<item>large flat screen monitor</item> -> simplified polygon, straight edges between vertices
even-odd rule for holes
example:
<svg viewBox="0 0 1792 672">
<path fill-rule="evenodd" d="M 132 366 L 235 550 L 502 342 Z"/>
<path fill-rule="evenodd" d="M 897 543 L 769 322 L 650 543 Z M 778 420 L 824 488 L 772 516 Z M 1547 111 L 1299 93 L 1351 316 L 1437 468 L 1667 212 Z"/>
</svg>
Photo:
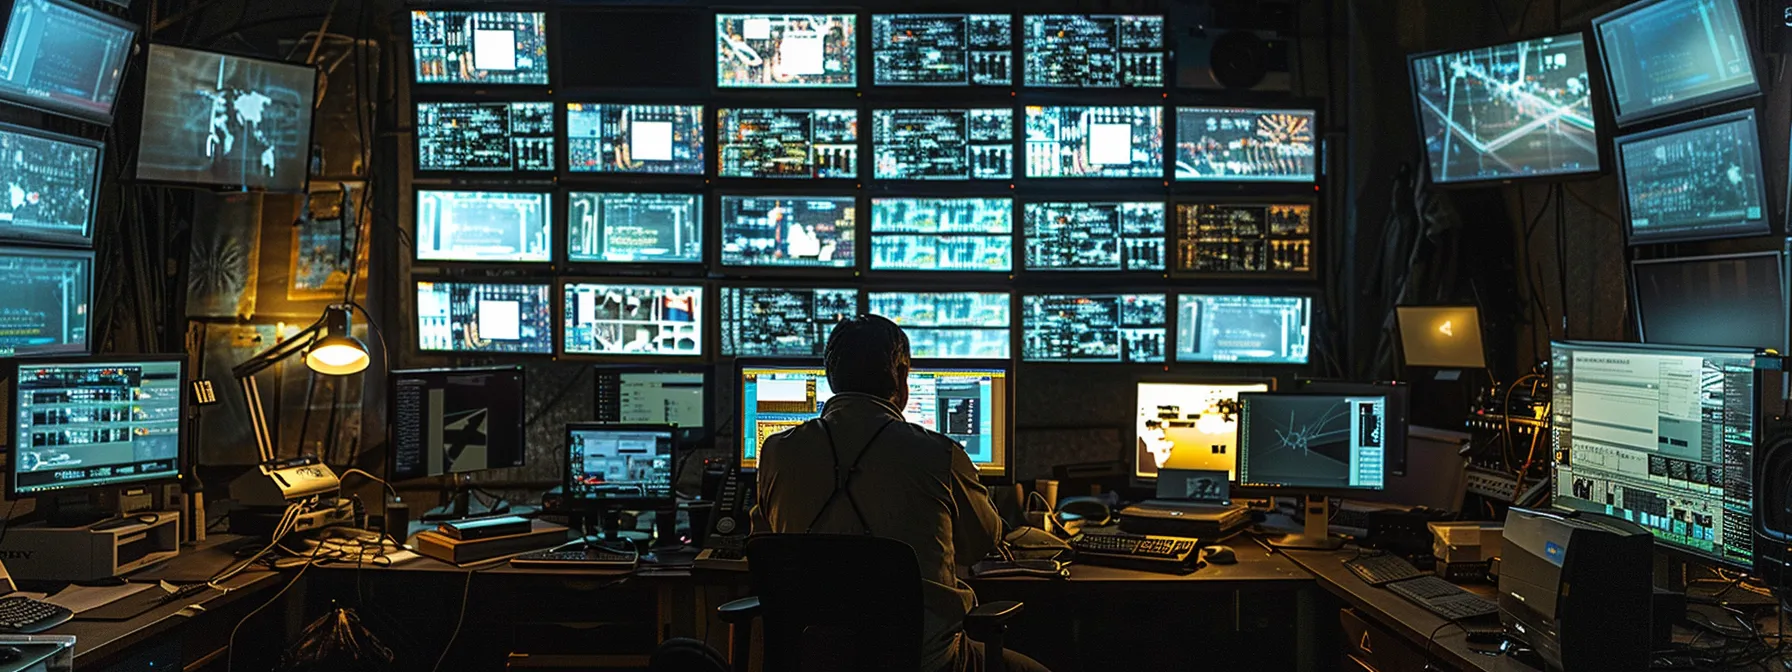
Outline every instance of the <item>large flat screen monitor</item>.
<svg viewBox="0 0 1792 672">
<path fill-rule="evenodd" d="M 551 262 L 553 235 L 549 193 L 543 192 L 462 191 L 418 190 L 413 208 L 416 219 L 414 246 L 417 260 L 461 262 Z"/>
<path fill-rule="evenodd" d="M 545 86 L 550 83 L 547 16 L 544 12 L 416 10 L 410 13 L 415 84 L 502 85 L 528 85 Z"/>
<path fill-rule="evenodd" d="M 1214 363 L 1307 364 L 1311 348 L 1312 298 L 1303 296 L 1214 295 L 1180 294 L 1178 298 L 1176 361 Z"/>
<path fill-rule="evenodd" d="M 930 108 L 926 109 L 881 109 L 872 111 L 872 134 L 875 179 L 899 180 L 1006 180 L 1013 176 L 1014 111 L 1010 108 Z"/>
<path fill-rule="evenodd" d="M 1040 294 L 1024 296 L 1022 306 L 1022 360 L 1036 362 L 1160 363 L 1165 361 L 1169 347 L 1166 329 L 1168 314 L 1165 294 Z"/>
<path fill-rule="evenodd" d="M 1389 440 L 1386 397 L 1378 395 L 1351 395 L 1260 393 L 1238 394 L 1237 481 L 1243 488 L 1292 491 L 1303 494 L 1321 494 L 1385 489 Z"/>
<path fill-rule="evenodd" d="M 1084 15 L 1026 15 L 1024 19 L 1022 36 L 1025 53 L 1025 85 L 1031 87 L 1067 87 L 1072 88 L 1163 87 L 1165 82 L 1164 16 Z"/>
<path fill-rule="evenodd" d="M 1759 91 L 1748 35 L 1736 0 L 1643 0 L 1594 19 L 1593 30 L 1599 45 L 1616 121 L 1622 125 L 1751 95 Z"/>
<path fill-rule="evenodd" d="M 1011 296 L 1005 292 L 873 292 L 868 295 L 868 312 L 886 317 L 901 326 L 910 340 L 911 356 L 917 359 L 1006 359 L 1010 356 L 1011 318 L 1010 310 Z"/>
<path fill-rule="evenodd" d="M 391 434 L 393 462 L 390 480 L 403 480 L 523 466 L 526 455 L 525 427 L 527 390 L 522 366 L 482 368 L 405 370 L 391 372 Z"/>
<path fill-rule="evenodd" d="M 721 355 L 748 357 L 821 357 L 828 337 L 837 323 L 856 314 L 859 291 L 851 288 L 773 287 L 767 286 L 724 286 L 720 292 L 720 309 Z"/>
<path fill-rule="evenodd" d="M 1600 172 L 1598 127 L 1591 104 L 1592 88 L 1587 55 L 1581 32 L 1472 49 L 1414 55 L 1408 62 L 1431 180 L 1438 184 L 1449 184 Z"/>
<path fill-rule="evenodd" d="M 669 508 L 676 504 L 675 485 L 678 448 L 674 428 L 664 425 L 632 424 L 573 423 L 566 425 L 566 444 L 564 486 L 568 507 L 574 511 L 613 510 L 624 508 Z"/>
<path fill-rule="evenodd" d="M 1230 480 L 1236 480 L 1237 399 L 1240 393 L 1265 392 L 1274 389 L 1271 381 L 1236 380 L 1232 381 L 1196 378 L 1153 378 L 1138 382 L 1135 389 L 1133 471 L 1136 478 L 1156 478 L 1162 469 L 1224 471 Z"/>
<path fill-rule="evenodd" d="M 419 281 L 417 285 L 418 347 L 419 351 L 521 354 L 552 354 L 554 350 L 552 287 L 546 283 Z"/>
<path fill-rule="evenodd" d="M 858 176 L 858 110 L 845 108 L 813 109 L 779 108 L 722 108 L 717 114 L 718 176 L 726 178 L 853 179 Z"/>
<path fill-rule="evenodd" d="M 144 103 L 135 174 L 139 180 L 295 192 L 304 191 L 309 181 L 313 119 L 318 71 L 312 66 L 152 44 L 148 50 Z"/>
<path fill-rule="evenodd" d="M 835 269 L 844 271 L 854 268 L 857 215 L 856 199 L 851 196 L 789 196 L 723 195 L 720 199 L 721 266 L 742 268 Z"/>
<path fill-rule="evenodd" d="M 102 165 L 103 146 L 98 142 L 7 124 L 0 124 L 0 177 L 10 197 L 0 201 L 0 239 L 71 244 L 91 247 Z"/>
<path fill-rule="evenodd" d="M 186 354 L 12 361 L 6 368 L 12 392 L 8 397 L 12 434 L 7 491 L 8 499 L 72 490 L 139 485 L 179 479 L 186 445 L 183 432 Z"/>
<path fill-rule="evenodd" d="M 135 25 L 65 0 L 12 0 L 3 41 L 0 41 L 0 97 L 22 105 L 110 124 L 118 94 L 138 29 Z"/>
<path fill-rule="evenodd" d="M 569 193 L 567 204 L 567 260 L 574 263 L 643 264 L 701 264 L 703 260 L 703 197 L 698 193 L 581 192 Z"/>
<path fill-rule="evenodd" d="M 1006 273 L 1012 270 L 1013 200 L 1008 198 L 880 198 L 871 200 L 871 269 L 881 271 L 925 271 Z"/>
<path fill-rule="evenodd" d="M 1754 110 L 1745 110 L 1618 138 L 1615 143 L 1629 243 L 1633 244 L 1656 243 L 1696 239 L 1764 235 L 1770 232 L 1761 149 Z"/>
<path fill-rule="evenodd" d="M 856 14 L 717 14 L 716 19 L 716 56 L 717 86 L 723 88 L 851 88 L 857 85 L 857 67 Z"/>
<path fill-rule="evenodd" d="M 0 357 L 45 355 L 63 353 L 85 353 L 89 350 L 94 254 L 90 251 L 59 250 L 32 248 L 0 247 L 0 300 Z"/>
<path fill-rule="evenodd" d="M 698 357 L 704 354 L 705 331 L 704 287 L 700 285 L 659 285 L 574 282 L 564 285 L 564 336 L 562 353 L 574 354 L 637 357 Z"/>
<path fill-rule="evenodd" d="M 1632 263 L 1632 282 L 1639 340 L 1646 343 L 1735 347 L 1788 352 L 1788 315 L 1792 313 L 1792 294 L 1788 292 L 1787 257 L 1782 251 L 1727 255 L 1640 260 Z"/>
<path fill-rule="evenodd" d="M 1033 178 L 1164 178 L 1164 143 L 1163 108 L 1150 106 L 1078 107 L 1073 106 L 1027 106 L 1025 110 L 1025 177 Z"/>
<path fill-rule="evenodd" d="M 871 50 L 873 61 L 873 83 L 878 86 L 982 86 L 1005 87 L 1012 83 L 1013 58 L 1012 17 L 1007 14 L 877 14 L 872 17 Z"/>
<path fill-rule="evenodd" d="M 425 172 L 549 172 L 557 170 L 554 103 L 481 101 L 477 102 L 417 102 L 415 124 L 417 170 Z"/>
<path fill-rule="evenodd" d="M 1624 518 L 1650 529 L 1657 544 L 1747 571 L 1754 565 L 1754 455 L 1762 410 L 1758 405 L 1754 350 L 1728 348 L 1561 342 L 1552 344 L 1553 407 L 1550 428 L 1555 506 Z"/>
<path fill-rule="evenodd" d="M 592 419 L 597 422 L 632 424 L 661 424 L 675 426 L 683 440 L 701 439 L 711 424 L 713 400 L 710 377 L 714 367 L 704 365 L 660 366 L 619 365 L 597 365 L 594 369 L 594 402 Z"/>
<path fill-rule="evenodd" d="M 1304 203 L 1282 202 L 1278 203 L 1181 203 L 1176 205 L 1175 241 L 1177 254 L 1174 270 L 1180 274 L 1201 275 L 1233 275 L 1307 274 L 1313 272 L 1313 205 Z"/>
<path fill-rule="evenodd" d="M 1318 155 L 1314 111 L 1293 109 L 1178 107 L 1177 113 L 1177 134 L 1174 177 L 1178 181 L 1279 183 L 1309 183 L 1316 180 Z"/>
<path fill-rule="evenodd" d="M 1166 206 L 1160 202 L 1080 201 L 1041 201 L 1024 204 L 1025 269 L 1029 271 L 1104 271 L 1108 272 L 1161 271 L 1165 270 Z"/>
<path fill-rule="evenodd" d="M 700 105 L 665 105 L 590 103 L 567 103 L 566 108 L 568 170 L 572 172 L 679 175 L 703 176 L 706 168 L 704 140 L 704 107 Z"/>
</svg>

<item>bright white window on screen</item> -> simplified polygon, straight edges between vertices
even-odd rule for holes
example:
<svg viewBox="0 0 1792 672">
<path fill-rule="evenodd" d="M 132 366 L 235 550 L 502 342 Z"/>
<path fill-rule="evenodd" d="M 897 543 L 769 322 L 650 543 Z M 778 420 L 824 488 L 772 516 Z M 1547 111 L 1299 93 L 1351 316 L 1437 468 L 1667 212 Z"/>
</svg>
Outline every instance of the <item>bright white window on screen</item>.
<svg viewBox="0 0 1792 672">
<path fill-rule="evenodd" d="M 483 339 L 500 340 L 520 340 L 521 307 L 518 301 L 509 301 L 483 300 L 478 311 L 478 322 L 479 334 Z"/>
<path fill-rule="evenodd" d="M 517 66 L 515 33 L 511 30 L 476 30 L 474 34 L 474 68 L 482 70 L 505 71 L 515 71 Z"/>
<path fill-rule="evenodd" d="M 672 152 L 673 123 L 664 121 L 638 121 L 634 123 L 630 141 L 632 159 L 639 161 L 669 161 L 673 159 Z"/>
<path fill-rule="evenodd" d="M 590 323 L 596 321 L 596 308 L 598 296 L 595 292 L 584 291 L 576 293 L 578 323 Z"/>
<path fill-rule="evenodd" d="M 786 75 L 798 76 L 823 74 L 824 70 L 823 61 L 825 56 L 823 35 L 814 32 L 800 33 L 787 32 L 780 41 L 779 52 L 779 66 Z"/>
<path fill-rule="evenodd" d="M 1126 165 L 1132 163 L 1131 131 L 1130 124 L 1097 123 L 1091 125 L 1090 138 L 1090 156 L 1093 163 L 1100 165 Z"/>
<path fill-rule="evenodd" d="M 808 402 L 808 381 L 803 379 L 777 379 L 759 378 L 757 392 L 759 402 Z"/>
<path fill-rule="evenodd" d="M 750 18 L 744 22 L 744 39 L 751 40 L 760 40 L 769 39 L 771 32 L 771 21 L 767 18 Z"/>
</svg>

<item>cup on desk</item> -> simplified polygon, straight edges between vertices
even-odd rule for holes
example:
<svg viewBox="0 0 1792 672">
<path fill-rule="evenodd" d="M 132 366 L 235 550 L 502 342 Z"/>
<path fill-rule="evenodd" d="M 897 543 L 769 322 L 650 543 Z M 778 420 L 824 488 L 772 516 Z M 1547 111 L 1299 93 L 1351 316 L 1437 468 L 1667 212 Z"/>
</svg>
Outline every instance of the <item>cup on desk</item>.
<svg viewBox="0 0 1792 672">
<path fill-rule="evenodd" d="M 1035 482 L 1035 492 L 1039 493 L 1046 502 L 1048 510 L 1056 510 L 1058 498 L 1059 482 L 1053 479 L 1037 479 Z"/>
</svg>

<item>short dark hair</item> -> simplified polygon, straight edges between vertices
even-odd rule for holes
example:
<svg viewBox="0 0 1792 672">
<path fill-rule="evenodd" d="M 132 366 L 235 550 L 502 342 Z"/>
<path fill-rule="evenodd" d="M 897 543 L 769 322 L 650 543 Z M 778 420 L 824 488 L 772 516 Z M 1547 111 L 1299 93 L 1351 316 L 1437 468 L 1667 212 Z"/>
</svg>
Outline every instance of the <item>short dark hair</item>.
<svg viewBox="0 0 1792 672">
<path fill-rule="evenodd" d="M 834 392 L 856 392 L 891 399 L 907 384 L 903 371 L 910 363 L 910 341 L 899 326 L 883 316 L 866 314 L 841 320 L 832 331 L 826 343 L 824 359 L 829 385 Z"/>
</svg>

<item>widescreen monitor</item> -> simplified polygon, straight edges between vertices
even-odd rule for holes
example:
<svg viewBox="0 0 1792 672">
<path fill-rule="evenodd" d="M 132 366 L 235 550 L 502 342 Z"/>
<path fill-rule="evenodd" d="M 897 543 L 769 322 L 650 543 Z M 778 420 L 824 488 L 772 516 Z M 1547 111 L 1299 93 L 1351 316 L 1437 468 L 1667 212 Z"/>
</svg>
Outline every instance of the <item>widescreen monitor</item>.
<svg viewBox="0 0 1792 672">
<path fill-rule="evenodd" d="M 60 250 L 0 246 L 0 321 L 0 357 L 27 356 L 88 352 L 94 270 L 94 253 L 90 251 Z"/>
<path fill-rule="evenodd" d="M 1764 410 L 1759 405 L 1755 350 L 1606 343 L 1556 343 L 1552 344 L 1553 403 L 1550 430 L 1555 506 L 1623 518 L 1650 529 L 1657 544 L 1746 571 L 1754 564 L 1755 446 Z"/>
<path fill-rule="evenodd" d="M 872 135 L 875 179 L 899 180 L 1006 180 L 1013 176 L 1014 113 L 1011 108 L 931 108 L 927 109 L 881 109 L 872 111 Z"/>
<path fill-rule="evenodd" d="M 1166 254 L 1165 204 L 1161 202 L 1079 201 L 1043 201 L 1024 204 L 1025 269 L 1029 271 L 1098 271 L 1119 272 L 1164 270 Z"/>
<path fill-rule="evenodd" d="M 1006 365 L 953 367 L 919 364 L 912 368 L 908 381 L 908 402 L 902 413 L 906 421 L 940 433 L 960 443 L 982 476 L 1000 477 L 1007 473 L 1012 428 L 1011 381 Z M 740 432 L 740 467 L 756 467 L 766 438 L 821 416 L 833 395 L 824 369 L 817 365 L 774 365 L 747 362 L 739 368 Z"/>
<path fill-rule="evenodd" d="M 1601 171 L 1598 128 L 1592 108 L 1592 87 L 1586 48 L 1579 32 L 1472 49 L 1414 55 L 1408 61 L 1430 177 L 1437 185 L 1593 173 Z"/>
<path fill-rule="evenodd" d="M 674 428 L 666 425 L 634 424 L 571 423 L 566 426 L 566 453 L 562 456 L 566 470 L 563 487 L 568 508 L 577 511 L 673 507 L 676 501 L 674 488 L 677 447 Z"/>
<path fill-rule="evenodd" d="M 594 367 L 594 402 L 592 418 L 595 422 L 633 424 L 662 424 L 676 426 L 682 439 L 700 439 L 711 425 L 711 408 L 710 377 L 714 367 L 704 365 L 664 366 L 598 365 Z"/>
<path fill-rule="evenodd" d="M 543 12 L 417 10 L 410 13 L 415 84 L 506 85 L 528 85 L 545 86 L 549 84 L 549 69 L 547 15 Z"/>
<path fill-rule="evenodd" d="M 721 355 L 747 357 L 821 357 L 827 340 L 837 322 L 857 314 L 859 290 L 850 288 L 830 288 L 751 286 L 723 286 L 720 291 L 720 310 Z"/>
<path fill-rule="evenodd" d="M 1265 275 L 1272 274 L 1305 274 L 1313 272 L 1313 205 L 1304 203 L 1217 203 L 1181 203 L 1176 205 L 1175 243 L 1176 247 L 1175 272 L 1192 275 L 1215 274 Z"/>
<path fill-rule="evenodd" d="M 872 17 L 871 46 L 874 85 L 881 86 L 981 86 L 1005 87 L 1011 85 L 1014 54 L 1011 16 L 1006 14 L 877 14 Z"/>
<path fill-rule="evenodd" d="M 109 124 L 138 29 L 128 22 L 65 0 L 13 0 L 0 46 L 0 98 L 31 107 Z"/>
<path fill-rule="evenodd" d="M 1630 265 L 1639 340 L 1645 343 L 1735 347 L 1788 352 L 1788 315 L 1792 313 L 1792 293 L 1788 292 L 1787 258 L 1784 252 L 1760 252 L 1743 254 L 1638 260 Z"/>
<path fill-rule="evenodd" d="M 724 108 L 717 111 L 718 176 L 726 178 L 851 179 L 858 177 L 858 110 L 843 108 L 817 109 L 777 108 Z"/>
<path fill-rule="evenodd" d="M 20 126 L 0 123 L 0 177 L 9 197 L 0 201 L 0 239 L 82 245 L 91 246 L 102 167 L 103 148 L 100 142 L 55 134 Z"/>
<path fill-rule="evenodd" d="M 318 70 L 310 65 L 271 61 L 156 44 L 148 48 L 144 105 L 135 172 L 138 180 L 294 192 L 304 191 L 309 181 L 313 119 Z"/>
<path fill-rule="evenodd" d="M 1308 362 L 1311 346 L 1312 298 L 1303 296 L 1223 295 L 1180 294 L 1178 300 L 1176 362 L 1258 364 L 1304 364 Z"/>
<path fill-rule="evenodd" d="M 1178 107 L 1177 114 L 1177 137 L 1174 178 L 1180 181 L 1278 183 L 1309 183 L 1317 180 L 1316 114 L 1313 110 L 1234 108 Z"/>
<path fill-rule="evenodd" d="M 1485 369 L 1486 361 L 1478 308 L 1474 306 L 1396 306 L 1395 311 L 1403 361 L 1406 366 L 1464 369 Z"/>
<path fill-rule="evenodd" d="M 873 292 L 868 294 L 869 313 L 886 317 L 902 327 L 910 340 L 911 356 L 917 359 L 1004 359 L 1010 358 L 1011 316 L 1011 295 L 1005 292 Z"/>
<path fill-rule="evenodd" d="M 389 480 L 404 480 L 524 466 L 527 391 L 523 366 L 481 368 L 400 370 L 391 372 L 391 414 L 392 470 Z"/>
<path fill-rule="evenodd" d="M 1752 95 L 1759 91 L 1748 35 L 1737 0 L 1642 0 L 1593 20 L 1593 32 L 1597 39 L 1616 120 L 1619 126 Z"/>
<path fill-rule="evenodd" d="M 499 353 L 508 354 L 552 354 L 554 350 L 552 287 L 546 283 L 418 281 L 417 286 L 418 350 L 428 352 Z"/>
<path fill-rule="evenodd" d="M 725 267 L 750 268 L 823 269 L 851 270 L 854 266 L 857 214 L 856 199 L 851 196 L 788 196 L 722 195 L 720 199 L 721 264 Z"/>
<path fill-rule="evenodd" d="M 414 206 L 416 223 L 413 243 L 417 259 L 424 261 L 476 262 L 552 262 L 553 232 L 549 193 L 543 192 L 463 191 L 418 190 Z"/>
<path fill-rule="evenodd" d="M 557 168 L 554 103 L 480 101 L 476 102 L 417 102 L 415 125 L 417 170 L 427 172 L 551 172 Z"/>
<path fill-rule="evenodd" d="M 1138 382 L 1135 386 L 1133 436 L 1133 476 L 1144 479 L 1156 478 L 1163 469 L 1207 470 L 1225 472 L 1229 480 L 1236 480 L 1237 399 L 1240 393 L 1271 391 L 1274 385 L 1268 380 L 1221 380 L 1194 378 L 1153 378 Z"/>
<path fill-rule="evenodd" d="M 1266 393 L 1242 393 L 1238 396 L 1237 481 L 1243 488 L 1290 491 L 1303 494 L 1322 494 L 1385 489 L 1389 438 L 1386 395 L 1350 395 Z"/>
<path fill-rule="evenodd" d="M 878 198 L 871 201 L 871 269 L 892 271 L 1005 272 L 1012 271 L 1013 200 L 1008 198 Z"/>
<path fill-rule="evenodd" d="M 1159 88 L 1165 85 L 1165 24 L 1163 16 L 1085 15 L 1029 15 L 1024 17 L 1022 43 L 1025 52 L 1024 83 L 1030 87 L 1099 88 L 1136 87 Z"/>
<path fill-rule="evenodd" d="M 704 287 L 699 285 L 614 284 L 574 282 L 565 284 L 563 291 L 564 338 L 562 351 L 566 354 L 635 357 L 697 357 L 704 354 Z"/>
<path fill-rule="evenodd" d="M 1746 110 L 1617 138 L 1616 150 L 1629 244 L 1639 244 L 1768 234 L 1770 230 L 1761 149 L 1754 110 Z"/>
<path fill-rule="evenodd" d="M 1025 177 L 1033 178 L 1164 178 L 1164 143 L 1163 108 L 1150 106 L 1115 106 L 1093 107 L 1056 106 L 1027 106 L 1025 110 Z"/>
<path fill-rule="evenodd" d="M 569 193 L 567 204 L 567 260 L 574 263 L 658 264 L 701 264 L 703 260 L 703 196 L 697 193 L 577 192 Z"/>
<path fill-rule="evenodd" d="M 568 171 L 575 172 L 703 176 L 705 172 L 704 107 L 700 105 L 674 105 L 567 103 L 566 108 Z"/>
<path fill-rule="evenodd" d="M 717 86 L 723 88 L 851 88 L 857 85 L 856 14 L 716 14 L 716 60 Z"/>
<path fill-rule="evenodd" d="M 1022 360 L 1034 362 L 1163 363 L 1169 348 L 1166 329 L 1168 314 L 1165 294 L 1049 294 L 1024 296 L 1022 306 Z"/>
<path fill-rule="evenodd" d="M 74 490 L 143 485 L 153 482 L 179 480 L 187 443 L 184 439 L 186 354 L 15 360 L 5 370 L 12 392 L 8 397 L 12 433 L 7 490 L 8 499 Z"/>
</svg>

